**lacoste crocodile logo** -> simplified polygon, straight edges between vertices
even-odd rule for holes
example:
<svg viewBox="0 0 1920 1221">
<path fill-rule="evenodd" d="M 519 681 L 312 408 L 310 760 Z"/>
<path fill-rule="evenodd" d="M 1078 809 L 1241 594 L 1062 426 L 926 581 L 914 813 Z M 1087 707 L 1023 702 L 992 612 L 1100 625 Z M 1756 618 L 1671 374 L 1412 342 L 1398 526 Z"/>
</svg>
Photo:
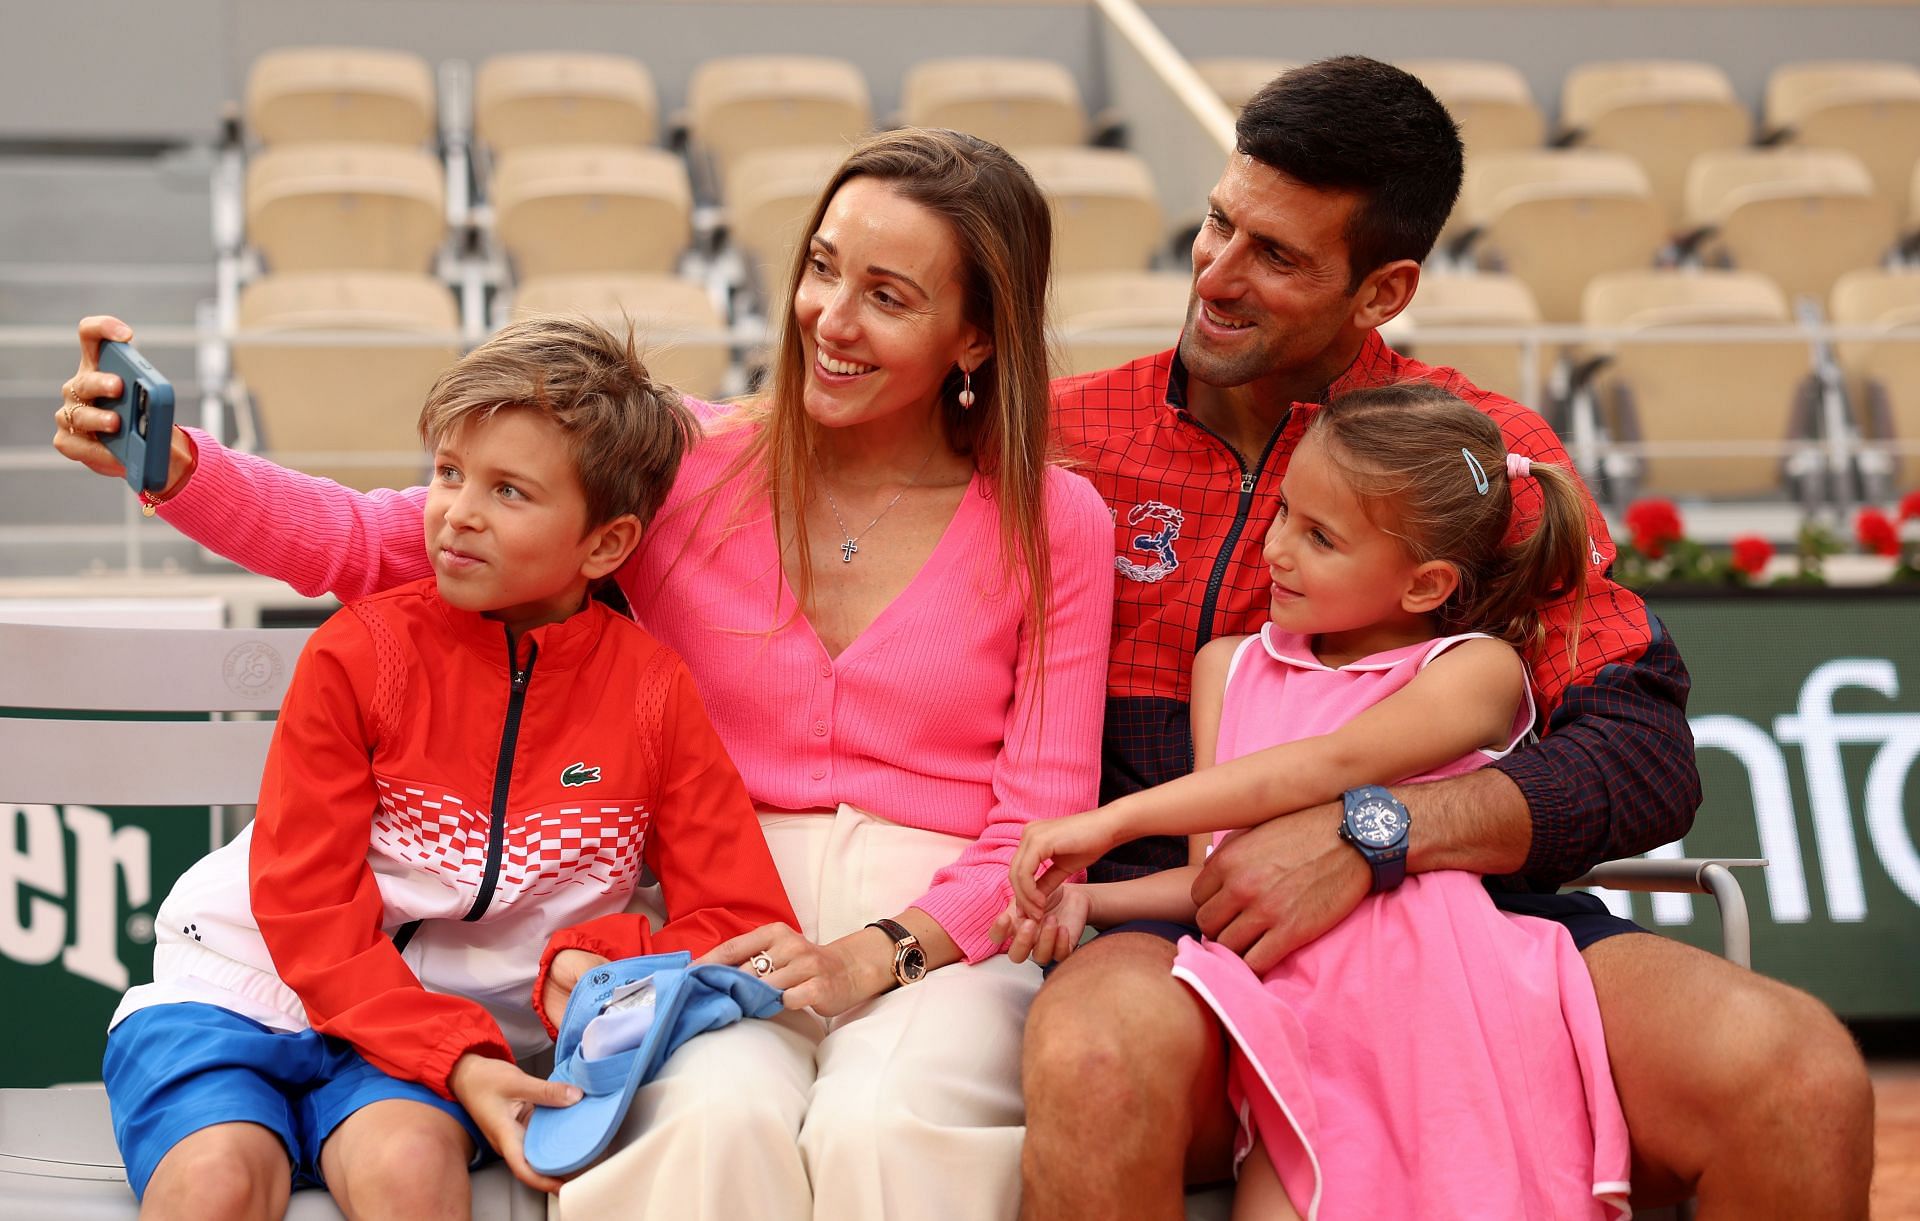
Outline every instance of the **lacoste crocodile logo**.
<svg viewBox="0 0 1920 1221">
<path fill-rule="evenodd" d="M 568 787 L 577 787 L 599 782 L 601 778 L 601 768 L 597 766 L 589 767 L 583 762 L 576 762 L 562 771 L 560 778 L 562 785 Z"/>
</svg>

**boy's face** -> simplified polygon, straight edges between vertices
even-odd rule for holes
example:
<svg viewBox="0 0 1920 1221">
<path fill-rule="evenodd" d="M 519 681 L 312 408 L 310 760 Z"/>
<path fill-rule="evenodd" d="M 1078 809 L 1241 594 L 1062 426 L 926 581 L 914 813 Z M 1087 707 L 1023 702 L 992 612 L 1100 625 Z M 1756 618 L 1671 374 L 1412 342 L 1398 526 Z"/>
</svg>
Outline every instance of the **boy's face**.
<svg viewBox="0 0 1920 1221">
<path fill-rule="evenodd" d="M 590 581 L 615 569 L 638 539 L 638 525 L 630 515 L 589 530 L 585 497 L 562 428 L 532 411 L 507 408 L 440 438 L 433 453 L 434 473 L 425 508 L 425 539 L 442 597 L 451 605 L 501 621 L 514 633 L 562 620 L 581 608 Z"/>
</svg>

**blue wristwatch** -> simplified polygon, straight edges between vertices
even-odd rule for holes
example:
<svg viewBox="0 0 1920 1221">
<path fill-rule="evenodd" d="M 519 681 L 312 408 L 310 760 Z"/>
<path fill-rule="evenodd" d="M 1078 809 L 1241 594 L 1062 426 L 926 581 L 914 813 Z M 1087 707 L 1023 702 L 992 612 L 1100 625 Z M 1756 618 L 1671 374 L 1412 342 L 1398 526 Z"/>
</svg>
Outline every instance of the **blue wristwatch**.
<svg viewBox="0 0 1920 1221">
<path fill-rule="evenodd" d="M 1343 794 L 1344 815 L 1339 835 L 1362 855 L 1372 872 L 1371 894 L 1396 888 L 1405 878 L 1410 817 L 1406 807 L 1384 787 L 1372 785 L 1350 789 Z"/>
</svg>

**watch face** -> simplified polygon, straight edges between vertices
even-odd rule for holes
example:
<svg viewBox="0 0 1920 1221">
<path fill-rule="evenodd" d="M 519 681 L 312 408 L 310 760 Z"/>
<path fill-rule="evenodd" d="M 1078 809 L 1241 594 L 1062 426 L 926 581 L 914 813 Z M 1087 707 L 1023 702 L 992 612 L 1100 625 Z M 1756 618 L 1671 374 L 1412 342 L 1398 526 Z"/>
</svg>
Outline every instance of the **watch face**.
<svg viewBox="0 0 1920 1221">
<path fill-rule="evenodd" d="M 1403 810 L 1393 804 L 1376 800 L 1368 800 L 1354 807 L 1347 820 L 1353 834 L 1363 845 L 1372 848 L 1385 848 L 1399 838 L 1407 828 L 1408 820 Z"/>
<path fill-rule="evenodd" d="M 926 974 L 926 961 L 924 953 L 920 948 L 916 947 L 904 951 L 897 960 L 897 971 L 904 982 L 916 982 Z"/>
</svg>

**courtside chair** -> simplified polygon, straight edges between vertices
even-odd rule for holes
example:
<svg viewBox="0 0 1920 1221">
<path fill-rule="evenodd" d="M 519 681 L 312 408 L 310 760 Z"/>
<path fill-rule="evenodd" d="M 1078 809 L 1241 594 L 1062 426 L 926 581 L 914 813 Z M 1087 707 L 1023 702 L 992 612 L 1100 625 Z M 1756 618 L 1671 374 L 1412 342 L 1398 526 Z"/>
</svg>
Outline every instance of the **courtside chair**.
<svg viewBox="0 0 1920 1221">
<path fill-rule="evenodd" d="M 1831 321 L 1840 326 L 1870 327 L 1885 337 L 1877 340 L 1844 340 L 1836 343 L 1836 355 L 1849 382 L 1861 432 L 1868 446 L 1897 442 L 1914 448 L 1887 452 L 1877 463 L 1876 481 L 1884 484 L 1890 477 L 1894 490 L 1920 487 L 1920 267 L 1893 270 L 1867 269 L 1848 273 L 1837 281 L 1831 297 Z"/>
<path fill-rule="evenodd" d="M 496 235 L 519 278 L 589 271 L 672 271 L 691 238 L 692 191 L 685 166 L 677 156 L 662 149 L 601 145 L 521 147 L 502 154 L 496 161 L 492 190 Z"/>
<path fill-rule="evenodd" d="M 970 57 L 927 60 L 912 66 L 902 78 L 901 117 L 905 125 L 949 129 L 968 133 L 1010 149 L 1081 144 L 1088 138 L 1088 119 L 1076 80 L 1064 65 L 1052 60 L 1008 57 Z"/>
<path fill-rule="evenodd" d="M 1643 169 L 1625 154 L 1587 150 L 1541 150 L 1484 154 L 1469 161 L 1458 208 L 1466 226 L 1462 240 L 1482 269 L 1508 272 L 1526 285 L 1546 322 L 1570 322 L 1579 319 L 1581 293 L 1595 274 L 1650 266 L 1666 242 L 1666 230 Z"/>
<path fill-rule="evenodd" d="M 440 163 L 424 149 L 380 144 L 313 143 L 269 146 L 252 160 L 245 173 L 245 207 L 248 244 L 261 255 L 269 272 L 351 269 L 372 269 L 423 272 L 428 270 L 446 235 L 444 175 Z"/>
<path fill-rule="evenodd" d="M 1632 157 L 1647 173 L 1651 189 L 1670 229 L 1678 232 L 1684 218 L 1684 189 L 1688 165 L 1698 153 L 1749 145 L 1753 132 L 1753 117 L 1739 101 L 1725 72 L 1716 65 L 1696 61 L 1636 60 L 1585 64 L 1572 69 L 1564 79 L 1561 102 L 1562 140 L 1582 147 L 1615 151 Z"/>
<path fill-rule="evenodd" d="M 420 148 L 433 138 L 436 119 L 435 81 L 427 61 L 417 55 L 391 50 L 333 47 L 300 47 L 269 51 L 256 58 L 248 74 L 244 110 L 247 128 L 260 143 L 271 146 L 298 143 L 381 143 Z"/>
<path fill-rule="evenodd" d="M 1053 269 L 1056 276 L 1091 271 L 1144 271 L 1165 242 L 1167 235 L 1151 170 L 1140 156 L 1123 150 L 1095 148 L 1036 148 L 1024 150 L 1019 156 L 1052 206 L 1054 223 Z"/>
<path fill-rule="evenodd" d="M 1223 102 L 1237 114 L 1251 97 L 1276 77 L 1300 65 L 1300 61 L 1259 57 L 1214 57 L 1192 60 L 1193 66 L 1203 81 L 1218 94 Z"/>
<path fill-rule="evenodd" d="M 1637 491 L 1653 495 L 1749 499 L 1777 497 L 1783 485 L 1783 474 L 1808 482 L 1819 472 L 1812 438 L 1817 398 L 1811 381 L 1812 353 L 1804 337 L 1744 342 L 1704 335 L 1696 341 L 1675 341 L 1652 334 L 1712 328 L 1790 327 L 1792 316 L 1786 294 L 1768 278 L 1753 272 L 1690 268 L 1611 273 L 1594 278 L 1584 293 L 1583 322 L 1591 327 L 1650 334 L 1640 342 L 1634 335 L 1598 342 L 1586 355 L 1603 358 L 1595 388 L 1601 415 L 1615 441 L 1659 447 L 1637 459 Z"/>
<path fill-rule="evenodd" d="M 276 712 L 308 633 L 306 629 L 168 629 L 53 627 L 0 624 L 0 664 L 8 707 L 41 710 L 30 717 L 0 718 L 0 799 L 16 804 L 179 807 L 182 818 L 206 818 L 206 807 L 249 807 L 255 803 L 273 722 L 226 719 L 228 713 Z M 0 1217 L 22 1221 L 132 1221 L 138 1212 L 113 1140 L 104 1090 L 93 1085 L 53 1089 L 0 1089 Z M 546 1197 L 518 1184 L 497 1161 L 473 1176 L 473 1217 L 487 1221 L 538 1221 L 546 1216 Z M 341 1215 L 323 1190 L 296 1191 L 286 1214 L 294 1221 L 332 1221 Z M 84 734 L 64 715 L 89 717 L 104 711 L 117 719 L 86 719 Z"/>
<path fill-rule="evenodd" d="M 1135 271 L 1082 273 L 1057 276 L 1053 281 L 1051 311 L 1056 338 L 1056 371 L 1061 374 L 1082 374 L 1110 368 L 1164 349 L 1185 324 L 1191 289 L 1190 275 L 1182 272 Z"/>
<path fill-rule="evenodd" d="M 1765 96 L 1765 124 L 1769 139 L 1789 145 L 1845 149 L 1860 158 L 1874 181 L 1875 190 L 1889 199 L 1898 213 L 1905 214 L 1914 163 L 1920 156 L 1920 68 L 1911 63 L 1884 61 L 1826 61 L 1784 65 L 1770 75 Z"/>
<path fill-rule="evenodd" d="M 283 463 L 361 489 L 411 486 L 422 481 L 428 467 L 416 426 L 420 409 L 434 381 L 461 353 L 458 310 L 452 292 L 436 278 L 420 273 L 354 271 L 264 276 L 241 291 L 232 365 L 241 389 L 243 441 Z"/>
<path fill-rule="evenodd" d="M 474 78 L 474 135 L 497 154 L 528 147 L 587 144 L 643 147 L 656 143 L 660 107 L 653 78 L 644 64 L 628 55 L 550 52 L 497 55 L 482 62 Z"/>
<path fill-rule="evenodd" d="M 823 188 L 846 157 L 846 146 L 833 144 L 758 150 L 741 155 L 724 209 L 734 282 L 757 297 L 764 317 L 779 317 L 788 292 L 788 277 L 812 211 Z"/>
<path fill-rule="evenodd" d="M 1401 61 L 1398 66 L 1420 79 L 1443 104 L 1459 126 L 1469 159 L 1484 153 L 1540 148 L 1545 137 L 1546 123 L 1524 75 L 1514 65 L 1494 61 L 1463 59 L 1414 59 Z"/>
<path fill-rule="evenodd" d="M 1841 149 L 1786 148 L 1720 151 L 1699 155 L 1689 169 L 1686 204 L 1692 242 L 1703 260 L 1761 272 L 1776 281 L 1792 298 L 1806 297 L 1824 303 L 1836 280 L 1847 271 L 1877 265 L 1895 243 L 1897 228 L 1892 202 L 1875 191 L 1870 174 L 1857 157 Z"/>
<path fill-rule="evenodd" d="M 1539 324 L 1539 309 L 1526 285 L 1515 277 L 1496 273 L 1423 275 L 1413 302 L 1396 320 L 1402 328 L 1394 346 L 1426 364 L 1458 369 L 1477 385 L 1542 411 L 1550 368 L 1557 353 L 1538 344 L 1532 352 L 1533 374 L 1528 378 L 1528 344 L 1512 336 L 1483 340 L 1460 337 L 1432 340 L 1422 337 L 1423 329 L 1466 330 L 1473 328 L 1521 329 Z"/>
<path fill-rule="evenodd" d="M 873 127 L 871 95 L 864 77 L 853 63 L 837 58 L 790 55 L 752 55 L 711 59 L 701 64 L 689 79 L 687 99 L 689 137 L 723 192 L 732 188 L 734 163 L 749 151 L 834 144 L 843 150 Z"/>
<path fill-rule="evenodd" d="M 712 400 L 745 388 L 729 383 L 733 355 L 726 320 L 717 310 L 705 286 L 683 278 L 657 273 L 586 273 L 534 278 L 521 282 L 514 295 L 512 316 L 515 321 L 550 314 L 584 314 L 622 335 L 631 322 L 639 351 L 651 378 L 700 398 Z"/>
</svg>

